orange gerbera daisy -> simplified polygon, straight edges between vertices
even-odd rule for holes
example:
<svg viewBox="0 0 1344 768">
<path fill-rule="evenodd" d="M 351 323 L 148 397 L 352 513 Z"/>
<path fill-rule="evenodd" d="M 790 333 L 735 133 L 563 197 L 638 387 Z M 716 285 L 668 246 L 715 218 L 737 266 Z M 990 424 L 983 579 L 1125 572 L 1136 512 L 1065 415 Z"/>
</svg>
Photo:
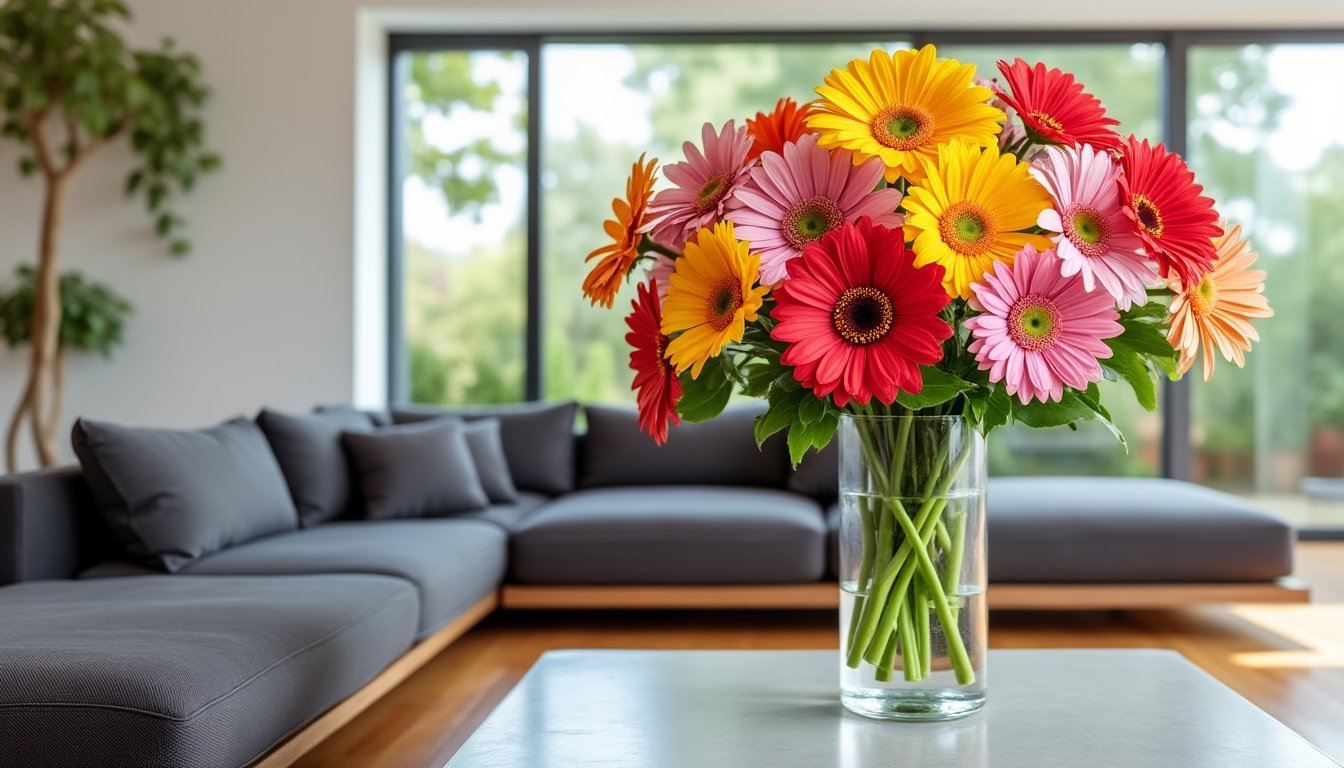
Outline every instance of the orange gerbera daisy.
<svg viewBox="0 0 1344 768">
<path fill-rule="evenodd" d="M 1175 273 L 1168 282 L 1176 294 L 1170 309 L 1169 343 L 1180 352 L 1180 373 L 1190 370 L 1198 351 L 1203 347 L 1203 376 L 1206 381 L 1212 377 L 1216 351 L 1239 367 L 1244 366 L 1244 354 L 1259 337 L 1251 324 L 1250 319 L 1271 317 L 1273 313 L 1263 292 L 1266 271 L 1251 269 L 1258 256 L 1241 236 L 1241 226 L 1226 227 L 1220 220 L 1221 235 L 1212 239 L 1217 255 L 1211 270 L 1197 283 L 1184 288 Z"/>
<path fill-rule="evenodd" d="M 607 308 L 612 308 L 615 296 L 639 255 L 639 246 L 642 241 L 648 203 L 652 194 L 657 163 L 657 158 L 646 161 L 642 153 L 640 158 L 634 163 L 627 184 L 625 199 L 615 198 L 611 205 L 616 218 L 604 221 L 604 229 L 613 242 L 594 250 L 586 257 L 585 262 L 600 259 L 583 283 L 583 295 L 589 298 L 592 305 L 600 303 Z"/>
<path fill-rule="evenodd" d="M 806 126 L 805 120 L 812 112 L 810 104 L 798 105 L 793 99 L 785 97 L 779 100 L 771 113 L 767 114 L 758 112 L 754 119 L 750 118 L 746 120 L 749 135 L 754 139 L 745 161 L 749 164 L 767 150 L 783 155 L 783 145 L 796 141 L 806 134 L 814 132 Z"/>
</svg>

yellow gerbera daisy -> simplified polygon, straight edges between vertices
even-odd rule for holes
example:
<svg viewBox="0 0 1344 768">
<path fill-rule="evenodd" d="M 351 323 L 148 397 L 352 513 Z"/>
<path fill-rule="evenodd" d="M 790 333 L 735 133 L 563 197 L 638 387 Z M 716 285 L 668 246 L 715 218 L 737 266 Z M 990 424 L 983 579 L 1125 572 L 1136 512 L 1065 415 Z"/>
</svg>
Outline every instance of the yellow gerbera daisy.
<svg viewBox="0 0 1344 768">
<path fill-rule="evenodd" d="M 1048 238 L 1020 231 L 1036 226 L 1038 215 L 1052 204 L 1047 190 L 1028 174 L 1029 164 L 1019 162 L 1012 154 L 1001 154 L 996 147 L 983 148 L 959 141 L 939 146 L 935 161 L 925 161 L 925 179 L 904 198 L 906 236 L 913 241 L 917 267 L 936 262 L 945 268 L 944 287 L 951 297 L 969 299 L 972 283 L 978 282 L 996 261 L 1011 262 L 1018 251 L 1028 244 L 1043 252 L 1053 246 Z"/>
<path fill-rule="evenodd" d="M 1252 268 L 1258 256 L 1241 236 L 1241 226 L 1227 226 L 1226 222 L 1219 221 L 1223 234 L 1213 240 L 1217 255 L 1212 270 L 1204 275 L 1198 284 L 1183 288 L 1178 276 L 1173 273 L 1167 284 L 1177 293 L 1170 307 L 1170 329 L 1167 340 L 1180 352 L 1179 370 L 1183 374 L 1190 369 L 1202 345 L 1203 349 L 1203 376 L 1207 382 L 1213 374 L 1216 352 L 1240 368 L 1245 364 L 1244 354 L 1259 337 L 1250 319 L 1272 317 L 1273 313 L 1263 292 L 1266 272 Z"/>
<path fill-rule="evenodd" d="M 959 138 L 977 146 L 995 146 L 1006 114 L 989 103 L 994 94 L 987 88 L 973 84 L 976 66 L 951 59 L 938 59 L 934 45 L 927 45 L 918 50 L 904 50 L 891 53 L 875 49 L 868 60 L 853 59 L 844 70 L 834 70 L 825 79 L 826 84 L 815 89 L 822 98 L 813 104 L 815 112 L 807 118 L 807 126 L 819 133 L 818 145 L 825 148 L 842 147 L 853 151 L 856 166 L 871 157 L 880 157 L 886 166 L 886 181 L 895 182 L 899 176 L 916 183 L 924 173 L 920 158 L 933 159 L 939 145 Z"/>
<path fill-rule="evenodd" d="M 701 228 L 686 244 L 684 255 L 676 260 L 663 306 L 661 329 L 668 337 L 677 334 L 668 344 L 665 354 L 679 373 L 691 368 L 692 378 L 698 378 L 706 362 L 719 354 L 726 344 L 742 340 L 746 322 L 755 321 L 768 287 L 753 287 L 759 278 L 760 257 L 751 253 L 747 242 L 736 240 L 733 222 L 724 221 L 714 226 Z"/>
</svg>

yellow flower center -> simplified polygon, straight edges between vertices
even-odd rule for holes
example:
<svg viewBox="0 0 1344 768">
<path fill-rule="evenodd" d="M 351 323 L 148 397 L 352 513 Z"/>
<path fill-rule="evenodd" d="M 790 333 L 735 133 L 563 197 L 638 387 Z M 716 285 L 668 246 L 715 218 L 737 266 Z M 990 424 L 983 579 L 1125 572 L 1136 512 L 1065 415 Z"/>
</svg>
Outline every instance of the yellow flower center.
<svg viewBox="0 0 1344 768">
<path fill-rule="evenodd" d="M 717 331 L 723 331 L 732 321 L 737 311 L 743 304 L 743 297 L 740 281 L 731 277 L 724 279 L 711 288 L 706 308 L 706 322 Z"/>
<path fill-rule="evenodd" d="M 1210 274 L 1206 274 L 1198 285 L 1186 292 L 1191 307 L 1195 314 L 1202 316 L 1211 312 L 1216 304 L 1217 288 Z"/>
<path fill-rule="evenodd" d="M 843 223 L 843 213 L 836 202 L 824 196 L 816 196 L 793 205 L 785 214 L 780 232 L 792 248 L 800 250 L 809 242 L 819 239 L 825 234 Z"/>
<path fill-rule="evenodd" d="M 906 151 L 916 149 L 924 145 L 929 139 L 933 131 L 933 119 L 931 114 L 921 107 L 913 105 L 893 105 L 880 110 L 872 119 L 871 127 L 874 137 L 880 144 L 894 149 Z"/>
<path fill-rule="evenodd" d="M 1032 119 L 1054 131 L 1062 133 L 1064 129 L 1062 123 L 1049 115 L 1041 111 L 1031 111 L 1028 114 Z"/>
<path fill-rule="evenodd" d="M 1043 296 L 1029 295 L 1019 298 L 1010 308 L 1007 325 L 1009 336 L 1016 345 L 1027 351 L 1039 351 L 1052 347 L 1060 333 L 1059 323 L 1060 312 L 1053 302 Z"/>
<path fill-rule="evenodd" d="M 894 309 L 890 298 L 879 289 L 870 286 L 851 287 L 841 294 L 834 306 L 832 314 L 833 326 L 842 339 L 854 345 L 867 345 L 882 339 L 891 329 L 894 318 Z"/>
<path fill-rule="evenodd" d="M 942 241 L 955 252 L 968 256 L 980 255 L 992 248 L 997 236 L 997 227 L 993 214 L 983 206 L 973 201 L 959 201 L 946 209 L 939 219 L 939 231 Z"/>
<path fill-rule="evenodd" d="M 1157 206 L 1148 198 L 1141 194 L 1133 196 L 1132 206 L 1138 222 L 1148 234 L 1155 238 L 1161 238 L 1163 231 L 1163 217 Z"/>
</svg>

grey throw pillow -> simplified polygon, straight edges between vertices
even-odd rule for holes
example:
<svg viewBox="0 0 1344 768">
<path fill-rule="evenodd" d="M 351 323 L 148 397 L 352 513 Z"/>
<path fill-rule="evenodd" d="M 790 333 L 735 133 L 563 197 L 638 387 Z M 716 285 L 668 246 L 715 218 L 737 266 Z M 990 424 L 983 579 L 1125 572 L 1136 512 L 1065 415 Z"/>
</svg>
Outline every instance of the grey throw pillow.
<svg viewBox="0 0 1344 768">
<path fill-rule="evenodd" d="M 385 428 L 376 432 L 345 432 L 342 437 L 364 504 L 365 515 L 370 519 L 385 519 L 440 516 L 483 509 L 489 505 L 489 499 L 478 477 L 462 423 L 454 421 L 445 421 L 427 425 L 410 425 Z"/>
<path fill-rule="evenodd" d="M 501 437 L 512 480 L 518 489 L 549 495 L 559 495 L 574 490 L 576 465 L 574 427 L 577 403 L 563 402 L 457 407 L 411 406 L 392 409 L 392 419 L 399 424 L 429 421 L 453 416 L 468 422 L 488 418 L 497 418 L 500 422 Z"/>
<path fill-rule="evenodd" d="M 133 428 L 85 419 L 76 420 L 72 437 L 73 447 L 99 508 L 129 556 L 141 562 L 173 573 L 199 557 L 269 534 L 297 528 L 297 514 L 279 466 L 261 430 L 251 421 L 240 417 L 211 428 L 195 430 Z"/>
<path fill-rule="evenodd" d="M 487 418 L 465 423 L 463 428 L 479 480 L 491 503 L 498 504 L 510 504 L 518 501 L 519 496 L 511 475 L 500 432 L 500 421 L 496 418 Z"/>
<path fill-rule="evenodd" d="M 343 431 L 371 430 L 374 425 L 368 414 L 352 409 L 329 410 L 311 414 L 292 414 L 264 408 L 256 419 L 272 449 L 283 473 L 303 527 L 308 527 L 333 520 L 351 517 L 355 508 L 349 469 L 341 439 Z"/>
</svg>

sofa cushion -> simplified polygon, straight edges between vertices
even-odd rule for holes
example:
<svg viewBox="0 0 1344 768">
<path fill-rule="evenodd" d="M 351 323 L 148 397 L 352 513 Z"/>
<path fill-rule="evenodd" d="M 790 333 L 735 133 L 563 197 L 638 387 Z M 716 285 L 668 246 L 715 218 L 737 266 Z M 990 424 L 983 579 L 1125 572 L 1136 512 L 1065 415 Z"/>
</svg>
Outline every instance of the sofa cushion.
<svg viewBox="0 0 1344 768">
<path fill-rule="evenodd" d="M 451 518 L 488 521 L 512 532 L 534 511 L 547 503 L 551 497 L 531 492 L 519 492 L 517 499 L 513 502 L 492 504 L 485 509 L 455 514 Z"/>
<path fill-rule="evenodd" d="M 0 585 L 42 579 L 69 579 L 90 564 L 112 557 L 119 557 L 123 554 L 99 512 L 80 468 L 73 467 L 0 475 Z"/>
<path fill-rule="evenodd" d="M 439 520 L 341 521 L 302 531 L 278 535 L 225 551 L 192 564 L 184 573 L 199 575 L 381 574 L 406 579 L 417 587 L 420 607 L 417 637 L 428 636 L 498 588 L 506 568 L 507 534 L 501 527 L 481 520 Z"/>
<path fill-rule="evenodd" d="M 820 451 L 814 450 L 808 451 L 799 465 L 790 472 L 786 485 L 786 489 L 815 499 L 824 504 L 833 502 L 839 497 L 839 440 L 835 439 Z"/>
<path fill-rule="evenodd" d="M 242 766 L 250 763 L 280 741 L 364 685 L 410 646 L 416 626 L 416 593 L 405 580 L 376 576 L 265 578 L 199 578 L 161 575 L 119 579 L 36 582 L 0 589 L 0 671 L 0 742 L 5 766 Z"/>
<path fill-rule="evenodd" d="M 324 411 L 312 414 L 292 414 L 264 408 L 256 418 L 279 463 L 298 513 L 300 524 L 306 527 L 336 519 L 353 517 L 358 507 L 352 492 L 351 475 L 341 439 L 342 431 L 372 429 L 374 425 L 368 415 L 352 409 Z"/>
<path fill-rule="evenodd" d="M 384 519 L 442 516 L 458 512 L 483 509 L 490 503 L 478 476 L 462 423 L 458 421 L 443 421 L 424 425 L 407 425 L 384 428 L 376 432 L 346 432 L 343 438 L 362 498 L 366 517 L 377 520 Z"/>
<path fill-rule="evenodd" d="M 575 475 L 574 426 L 577 404 L 572 402 L 459 407 L 411 406 L 394 409 L 392 415 L 395 423 L 411 423 L 449 416 L 454 416 L 468 421 L 496 417 L 500 422 L 501 437 L 511 476 L 517 489 L 552 495 L 566 493 L 574 488 Z"/>
<path fill-rule="evenodd" d="M 272 533 L 297 528 L 297 513 L 281 470 L 260 428 L 250 420 L 238 418 L 211 428 L 194 430 L 132 428 L 84 419 L 76 420 L 72 442 L 99 508 L 131 557 L 172 572 L 204 555 Z"/>
<path fill-rule="evenodd" d="M 514 578 L 523 583 L 578 584 L 606 584 L 779 583 L 816 581 L 823 574 L 825 529 L 820 507 L 813 500 L 780 490 L 685 485 L 598 489 L 576 492 L 543 506 L 523 520 L 513 536 L 511 565 Z"/>
<path fill-rule="evenodd" d="M 720 485 L 783 488 L 790 468 L 784 440 L 772 439 L 759 449 L 755 442 L 753 425 L 762 408 L 746 407 L 728 409 L 712 422 L 676 424 L 669 429 L 667 442 L 660 447 L 640 429 L 635 409 L 589 405 L 586 409 L 588 429 L 584 440 L 581 487 L 588 488 L 637 485 Z"/>
<path fill-rule="evenodd" d="M 467 422 L 464 431 L 479 481 L 492 504 L 509 504 L 518 500 L 518 492 L 511 475 L 501 436 L 500 423 L 496 417 Z"/>
<path fill-rule="evenodd" d="M 1234 496 L 1181 481 L 1163 479 L 1092 477 L 993 478 L 988 488 L 987 517 L 990 580 L 997 582 L 1207 582 L 1271 580 L 1291 573 L 1294 535 L 1291 527 L 1265 510 Z"/>
</svg>

